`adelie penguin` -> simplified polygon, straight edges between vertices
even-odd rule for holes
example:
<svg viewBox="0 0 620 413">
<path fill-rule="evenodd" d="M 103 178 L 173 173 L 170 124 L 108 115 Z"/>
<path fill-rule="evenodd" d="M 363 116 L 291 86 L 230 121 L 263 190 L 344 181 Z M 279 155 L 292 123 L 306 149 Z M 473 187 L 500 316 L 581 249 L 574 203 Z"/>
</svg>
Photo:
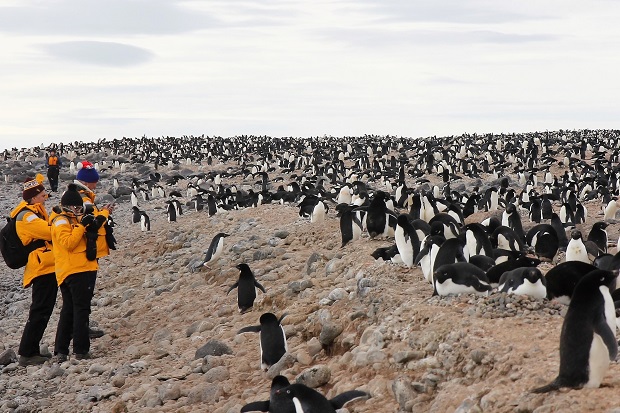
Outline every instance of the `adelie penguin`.
<svg viewBox="0 0 620 413">
<path fill-rule="evenodd" d="M 520 216 L 517 207 L 511 203 L 506 206 L 505 210 L 502 215 L 502 225 L 511 228 L 515 233 L 521 242 L 523 242 L 525 237 L 522 225 Z"/>
<path fill-rule="evenodd" d="M 207 207 L 208 215 L 211 216 L 215 215 L 218 211 L 218 210 L 215 198 L 212 194 L 208 194 L 207 197 Z"/>
<path fill-rule="evenodd" d="M 444 296 L 449 295 L 468 294 L 472 293 L 476 294 L 487 295 L 492 290 L 484 271 L 474 265 L 467 262 L 458 262 L 458 263 L 442 265 L 433 272 L 434 295 Z"/>
<path fill-rule="evenodd" d="M 550 384 L 531 390 L 535 393 L 543 393 L 566 387 L 579 389 L 583 387 L 598 388 L 602 382 L 611 362 L 615 360 L 618 354 L 618 345 L 616 337 L 616 320 L 614 304 L 610 291 L 614 290 L 618 273 L 598 269 L 588 273 L 580 280 L 575 289 L 564 320 L 560 337 L 560 366 L 558 375 Z"/>
<path fill-rule="evenodd" d="M 588 256 L 588 252 L 585 245 L 583 241 L 581 232 L 577 230 L 573 230 L 571 233 L 571 239 L 568 244 L 566 251 L 565 261 L 580 261 L 586 263 L 591 263 L 591 262 Z"/>
<path fill-rule="evenodd" d="M 465 242 L 460 238 L 452 238 L 444 241 L 439 248 L 435 257 L 435 261 L 433 265 L 433 271 L 443 265 L 469 261 L 469 253 Z"/>
<path fill-rule="evenodd" d="M 386 262 L 389 261 L 395 264 L 403 264 L 403 260 L 402 260 L 400 255 L 396 243 L 391 246 L 387 247 L 380 247 L 375 250 L 371 255 L 376 261 L 380 259 Z"/>
<path fill-rule="evenodd" d="M 461 231 L 461 225 L 453 216 L 443 212 L 442 212 L 435 215 L 429 220 L 429 224 L 431 228 L 431 233 L 434 235 L 442 235 L 445 239 L 449 239 L 458 237 Z"/>
<path fill-rule="evenodd" d="M 420 266 L 424 276 L 427 281 L 432 284 L 433 282 L 433 272 L 436 260 L 436 257 L 441 245 L 445 240 L 441 235 L 428 235 L 423 241 L 421 250 L 415 259 L 414 263 Z"/>
<path fill-rule="evenodd" d="M 397 218 L 395 214 L 388 209 L 385 202 L 389 197 L 384 191 L 377 191 L 369 206 L 367 207 L 365 216 L 366 228 L 371 238 L 386 236 L 393 236 Z"/>
<path fill-rule="evenodd" d="M 240 329 L 237 334 L 249 332 L 256 332 L 260 333 L 260 368 L 266 371 L 274 364 L 278 362 L 284 354 L 288 351 L 285 332 L 281 324 L 282 319 L 287 315 L 283 314 L 279 319 L 272 313 L 263 313 L 259 320 L 260 325 L 256 326 L 250 326 Z"/>
<path fill-rule="evenodd" d="M 181 210 L 180 204 L 178 200 L 174 199 L 176 200 L 166 201 L 167 204 L 166 211 L 168 222 L 176 222 L 178 216 Z"/>
<path fill-rule="evenodd" d="M 336 408 L 331 400 L 329 400 L 319 392 L 302 384 L 296 383 L 276 391 L 276 397 L 280 397 L 288 399 L 292 401 L 295 409 L 294 413 L 336 413 Z M 336 401 L 336 404 L 340 404 L 340 401 Z"/>
<path fill-rule="evenodd" d="M 315 195 L 308 195 L 298 205 L 300 209 L 299 216 L 304 217 L 310 217 L 310 223 L 323 222 L 328 211 L 328 207 L 325 202 Z"/>
<path fill-rule="evenodd" d="M 363 219 L 364 211 L 353 211 L 354 207 L 345 203 L 336 205 L 336 210 L 340 215 L 340 226 L 342 242 L 341 244 L 341 248 L 345 246 L 348 242 L 360 239 L 363 227 L 362 221 Z"/>
<path fill-rule="evenodd" d="M 240 411 L 241 413 L 257 411 L 275 413 L 297 413 L 296 407 L 294 402 L 287 392 L 282 390 L 291 385 L 286 377 L 279 375 L 272 380 L 270 392 L 270 400 L 253 402 L 247 404 L 242 407 Z M 369 397 L 368 393 L 357 390 L 351 390 L 338 395 L 328 401 L 330 406 L 327 406 L 322 399 L 313 408 L 325 407 L 324 412 L 330 412 L 330 408 L 337 410 L 342 408 L 348 403 L 356 399 Z M 311 399 L 305 398 L 307 402 Z M 316 397 L 317 401 L 320 398 Z"/>
<path fill-rule="evenodd" d="M 608 221 L 609 220 L 615 220 L 617 214 L 620 209 L 620 200 L 614 199 L 610 200 L 604 209 L 604 220 Z"/>
<path fill-rule="evenodd" d="M 531 228 L 526 235 L 526 243 L 531 246 L 538 257 L 546 261 L 552 261 L 559 249 L 559 241 L 555 230 L 550 224 L 538 224 Z"/>
<path fill-rule="evenodd" d="M 608 236 L 606 229 L 608 225 L 606 222 L 601 221 L 594 223 L 588 235 L 587 240 L 593 242 L 598 248 L 602 253 L 607 253 Z"/>
<path fill-rule="evenodd" d="M 547 286 L 547 299 L 554 299 L 559 302 L 566 305 L 570 303 L 571 298 L 576 286 L 583 276 L 596 269 L 595 265 L 579 261 L 567 261 L 557 265 L 549 270 L 545 275 Z"/>
<path fill-rule="evenodd" d="M 479 255 L 484 255 L 490 257 L 493 255 L 493 248 L 484 226 L 478 223 L 471 223 L 464 226 L 462 230 L 461 235 L 465 240 L 469 252 L 472 256 Z"/>
<path fill-rule="evenodd" d="M 539 259 L 522 255 L 514 259 L 510 260 L 497 264 L 486 271 L 486 275 L 491 285 L 498 285 L 500 281 L 501 277 L 505 272 L 513 270 L 517 268 L 524 267 L 535 267 L 541 263 Z"/>
<path fill-rule="evenodd" d="M 208 267 L 208 264 L 216 260 L 220 257 L 224 250 L 224 239 L 230 235 L 225 233 L 221 232 L 213 237 L 203 259 L 200 261 L 192 265 L 190 269 L 194 271 L 198 270 L 202 266 Z"/>
<path fill-rule="evenodd" d="M 228 295 L 233 289 L 238 288 L 238 306 L 240 313 L 244 313 L 253 307 L 254 302 L 256 298 L 256 288 L 260 289 L 264 293 L 266 293 L 265 288 L 256 280 L 254 275 L 250 268 L 247 264 L 243 263 L 236 266 L 240 271 L 239 278 L 229 289 L 227 293 Z"/>
<path fill-rule="evenodd" d="M 414 260 L 420 251 L 420 244 L 417 236 L 416 231 L 409 221 L 409 218 L 407 214 L 402 214 L 398 216 L 396 229 L 395 232 L 395 241 L 402 260 L 406 266 L 411 268 L 414 264 Z"/>
<path fill-rule="evenodd" d="M 141 219 L 141 211 L 137 206 L 133 206 L 132 209 L 132 223 L 139 223 Z"/>
<path fill-rule="evenodd" d="M 521 267 L 504 273 L 501 277 L 499 282 L 498 291 L 510 294 L 525 295 L 541 300 L 547 297 L 546 280 L 538 268 L 534 267 Z"/>
<path fill-rule="evenodd" d="M 501 225 L 495 229 L 489 238 L 492 244 L 496 249 L 520 254 L 524 251 L 524 247 L 520 237 L 516 234 L 514 230 L 508 227 Z M 501 255 L 494 251 L 494 255 L 497 259 Z M 507 255 L 513 255 L 512 253 Z M 495 261 L 501 261 L 500 259 Z"/>
<path fill-rule="evenodd" d="M 469 257 L 469 262 L 480 268 L 485 271 L 487 271 L 491 268 L 496 265 L 495 262 L 494 258 L 484 255 L 477 254 L 479 255 L 474 255 Z"/>
<path fill-rule="evenodd" d="M 140 211 L 140 217 L 141 231 L 146 232 L 151 230 L 150 225 L 150 219 L 148 215 L 144 211 Z"/>
<path fill-rule="evenodd" d="M 569 241 L 566 235 L 566 231 L 565 227 L 560 218 L 556 213 L 552 213 L 550 224 L 554 229 L 558 238 L 559 248 L 560 251 L 565 251 Z"/>
</svg>

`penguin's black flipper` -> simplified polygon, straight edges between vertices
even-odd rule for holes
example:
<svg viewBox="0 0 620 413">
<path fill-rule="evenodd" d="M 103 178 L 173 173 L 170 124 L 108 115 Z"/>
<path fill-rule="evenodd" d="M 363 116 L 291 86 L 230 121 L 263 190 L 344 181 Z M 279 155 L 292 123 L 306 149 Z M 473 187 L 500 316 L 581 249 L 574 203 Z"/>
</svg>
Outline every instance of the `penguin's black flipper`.
<svg viewBox="0 0 620 413">
<path fill-rule="evenodd" d="M 425 255 L 428 254 L 428 247 L 425 247 L 420 251 L 414 259 L 414 265 L 418 266 L 420 263 L 420 262 Z"/>
<path fill-rule="evenodd" d="M 238 334 L 249 332 L 260 332 L 261 330 L 261 326 L 259 325 L 257 326 L 248 326 L 240 329 L 237 333 Z"/>
<path fill-rule="evenodd" d="M 266 293 L 266 291 L 264 287 L 257 281 L 256 282 L 256 279 L 254 283 L 256 287 L 260 289 L 263 293 Z"/>
<path fill-rule="evenodd" d="M 601 318 L 598 323 L 594 324 L 594 332 L 600 336 L 608 349 L 609 353 L 610 360 L 613 361 L 615 360 L 618 354 L 618 344 L 614 334 L 605 320 L 605 318 Z"/>
<path fill-rule="evenodd" d="M 355 390 L 350 390 L 352 391 L 347 391 L 338 395 L 330 400 L 331 405 L 337 410 L 340 409 L 349 402 L 362 397 L 369 398 L 370 396 L 369 394 L 363 391 Z"/>
<path fill-rule="evenodd" d="M 259 411 L 262 412 L 269 412 L 270 405 L 270 401 L 258 401 L 256 402 L 252 402 L 245 405 L 241 408 L 240 413 L 249 412 Z"/>
<path fill-rule="evenodd" d="M 281 324 L 282 320 L 289 314 L 287 313 L 283 313 L 281 317 L 278 320 L 278 324 Z"/>
<path fill-rule="evenodd" d="M 238 287 L 238 282 L 235 282 L 229 289 L 227 292 L 227 295 L 234 289 Z"/>
</svg>

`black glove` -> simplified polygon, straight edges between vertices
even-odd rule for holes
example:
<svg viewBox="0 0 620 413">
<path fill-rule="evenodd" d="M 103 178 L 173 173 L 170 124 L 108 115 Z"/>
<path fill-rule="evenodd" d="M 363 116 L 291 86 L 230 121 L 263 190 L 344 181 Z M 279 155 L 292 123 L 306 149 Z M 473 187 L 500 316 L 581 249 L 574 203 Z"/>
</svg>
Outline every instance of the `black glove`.
<svg viewBox="0 0 620 413">
<path fill-rule="evenodd" d="M 95 222 L 95 216 L 91 214 L 85 214 L 87 215 L 83 215 L 80 221 L 80 222 L 84 227 L 88 227 L 89 226 L 94 222 Z"/>
<path fill-rule="evenodd" d="M 96 231 L 92 231 L 87 229 L 86 234 L 86 256 L 88 260 L 92 261 L 96 259 L 97 255 L 97 241 L 98 235 Z"/>
<path fill-rule="evenodd" d="M 106 232 L 106 241 L 110 250 L 116 250 L 116 240 L 114 235 L 113 234 L 113 227 L 106 222 L 105 226 Z"/>
<path fill-rule="evenodd" d="M 106 221 L 106 220 L 105 216 L 101 215 L 97 215 L 95 218 L 94 222 L 89 225 L 87 229 L 97 231 Z"/>
</svg>

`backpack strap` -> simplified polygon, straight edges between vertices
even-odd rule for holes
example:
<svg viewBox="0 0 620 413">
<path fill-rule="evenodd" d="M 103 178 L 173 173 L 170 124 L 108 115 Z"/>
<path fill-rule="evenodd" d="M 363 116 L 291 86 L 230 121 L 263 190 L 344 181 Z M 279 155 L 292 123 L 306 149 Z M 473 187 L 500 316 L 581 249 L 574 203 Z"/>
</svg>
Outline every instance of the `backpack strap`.
<svg viewBox="0 0 620 413">
<path fill-rule="evenodd" d="M 34 213 L 34 212 L 26 208 L 21 209 L 15 217 L 16 222 L 17 221 L 21 221 L 27 212 L 29 212 L 29 211 Z M 39 215 L 35 213 L 37 216 Z"/>
</svg>

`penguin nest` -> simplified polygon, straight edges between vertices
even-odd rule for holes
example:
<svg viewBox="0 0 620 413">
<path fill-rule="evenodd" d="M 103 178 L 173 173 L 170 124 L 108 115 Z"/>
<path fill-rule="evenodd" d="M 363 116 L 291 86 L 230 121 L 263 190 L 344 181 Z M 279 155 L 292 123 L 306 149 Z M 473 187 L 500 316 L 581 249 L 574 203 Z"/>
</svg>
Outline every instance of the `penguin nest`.
<svg viewBox="0 0 620 413">
<path fill-rule="evenodd" d="M 431 297 L 428 301 L 429 304 L 441 307 L 461 307 L 465 315 L 487 318 L 526 317 L 535 319 L 546 318 L 553 316 L 563 316 L 566 310 L 566 306 L 548 299 L 538 300 L 526 295 L 521 295 L 502 293 L 495 293 L 489 296 L 484 296 L 472 294 L 464 294 L 453 296 L 442 297 L 438 296 Z"/>
</svg>

